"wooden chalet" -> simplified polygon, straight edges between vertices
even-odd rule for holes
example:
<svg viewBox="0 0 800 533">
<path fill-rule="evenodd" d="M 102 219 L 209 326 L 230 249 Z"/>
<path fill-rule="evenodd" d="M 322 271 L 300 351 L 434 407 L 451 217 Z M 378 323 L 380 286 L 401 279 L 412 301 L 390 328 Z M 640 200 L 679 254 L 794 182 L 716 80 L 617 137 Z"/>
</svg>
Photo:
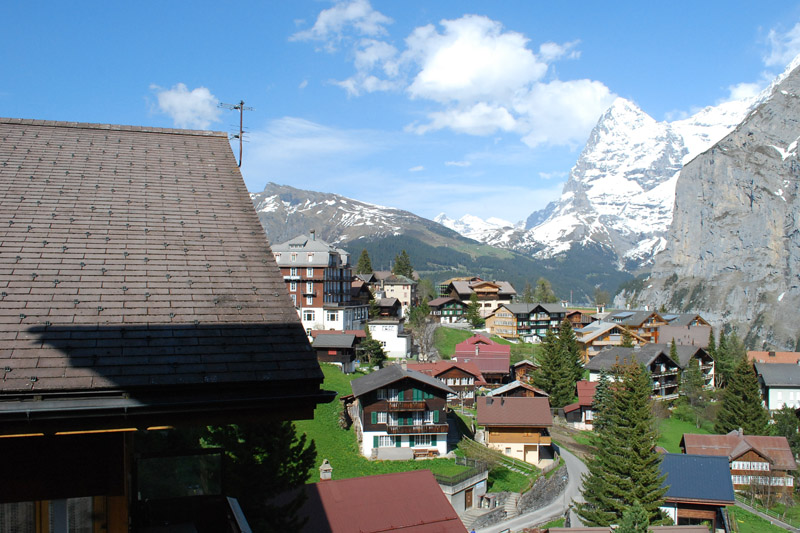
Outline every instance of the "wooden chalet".
<svg viewBox="0 0 800 533">
<path fill-rule="evenodd" d="M 729 465 L 729 474 L 735 490 L 746 490 L 753 484 L 771 487 L 777 492 L 792 494 L 794 486 L 794 478 L 790 473 L 798 468 L 786 438 L 781 436 L 765 436 L 747 435 L 735 430 L 725 435 L 684 434 L 679 445 L 685 454 L 699 454 L 725 457 Z"/>
<path fill-rule="evenodd" d="M 533 386 L 528 383 L 520 381 L 514 381 L 512 382 L 497 388 L 487 393 L 487 396 L 498 397 L 549 397 L 549 394 L 542 390 Z"/>
<path fill-rule="evenodd" d="M 508 381 L 510 370 L 510 346 L 500 344 L 483 335 L 477 334 L 456 345 L 453 359 L 460 362 L 473 363 L 478 367 L 487 385 L 492 386 L 500 385 Z"/>
<path fill-rule="evenodd" d="M 473 407 L 475 400 L 475 393 L 476 387 L 485 386 L 486 384 L 480 371 L 474 363 L 466 363 L 451 360 L 432 363 L 419 363 L 407 365 L 408 370 L 413 370 L 437 378 L 453 390 L 455 394 L 448 394 L 447 399 L 448 405 Z"/>
<path fill-rule="evenodd" d="M 314 336 L 312 331 L 313 340 L 312 347 L 316 352 L 318 361 L 335 364 L 341 368 L 343 373 L 349 374 L 355 372 L 358 346 L 365 335 L 357 335 L 353 333 L 331 331 L 319 332 Z"/>
<path fill-rule="evenodd" d="M 579 345 L 584 362 L 588 362 L 593 358 L 602 350 L 611 346 L 621 346 L 624 338 L 624 332 L 627 331 L 631 336 L 633 344 L 637 346 L 647 344 L 647 340 L 639 335 L 631 332 L 621 325 L 612 322 L 596 321 L 581 329 L 575 330 L 576 338 Z"/>
<path fill-rule="evenodd" d="M 661 328 L 669 323 L 656 312 L 652 311 L 616 311 L 609 314 L 605 320 L 611 322 L 623 325 L 629 331 L 645 339 L 647 342 L 654 343 L 665 342 L 659 340 L 660 327 Z"/>
<path fill-rule="evenodd" d="M 481 439 L 486 446 L 498 450 L 506 455 L 541 467 L 546 466 L 553 457 L 549 429 L 553 424 L 549 401 L 547 397 L 503 397 L 497 398 L 484 396 L 477 399 L 477 424 L 484 429 Z"/>
<path fill-rule="evenodd" d="M 510 339 L 518 339 L 528 342 L 540 342 L 549 330 L 557 330 L 565 318 L 567 310 L 559 304 L 537 303 L 508 303 L 500 305 L 496 311 L 487 319 L 487 328 L 490 333 Z"/>
<path fill-rule="evenodd" d="M 666 400 L 673 399 L 678 397 L 680 382 L 679 378 L 681 369 L 677 362 L 673 361 L 663 349 L 658 349 L 658 345 L 648 345 L 636 348 L 611 347 L 600 352 L 588 362 L 584 367 L 590 371 L 590 381 L 599 381 L 601 371 L 605 370 L 613 380 L 613 367 L 618 364 L 624 365 L 634 363 L 643 365 L 650 373 L 652 384 L 652 398 L 658 400 Z"/>
<path fill-rule="evenodd" d="M 512 367 L 513 376 L 514 380 L 529 383 L 532 381 L 534 372 L 540 368 L 541 366 L 532 361 L 525 359 L 514 364 Z"/>
<path fill-rule="evenodd" d="M 592 407 L 597 387 L 600 383 L 585 380 L 581 380 L 576 383 L 578 402 L 568 405 L 563 408 L 565 418 L 568 424 L 577 429 L 585 430 L 592 429 L 593 421 L 593 412 Z"/>
<path fill-rule="evenodd" d="M 725 458 L 706 455 L 691 455 L 667 453 L 662 455 L 661 471 L 666 477 L 663 484 L 667 489 L 661 510 L 678 525 L 703 525 L 709 523 L 712 531 L 718 531 L 717 526 L 725 524 L 723 515 L 725 508 L 736 503 L 732 484 Z"/>
<path fill-rule="evenodd" d="M 469 302 L 474 293 L 477 297 L 480 308 L 480 316 L 485 318 L 492 314 L 500 305 L 511 303 L 516 295 L 516 291 L 511 284 L 505 281 L 488 281 L 475 277 L 473 278 L 457 278 L 448 281 L 444 289 L 440 289 L 440 295 L 453 297 L 463 302 Z"/>
<path fill-rule="evenodd" d="M 674 339 L 677 345 L 688 345 L 707 348 L 709 339 L 712 329 L 710 323 L 697 313 L 685 313 L 683 314 L 665 314 L 661 316 L 668 324 L 659 326 L 659 342 L 669 343 Z"/>
<path fill-rule="evenodd" d="M 463 319 L 466 312 L 467 303 L 450 296 L 437 298 L 428 302 L 431 316 L 440 323 L 454 323 Z"/>
<path fill-rule="evenodd" d="M 311 419 L 316 404 L 332 401 L 334 394 L 319 389 L 324 378 L 292 304 L 234 158 L 226 133 L 19 119 L 0 119 L 0 337 L 0 438 L 0 454 L 7 459 L 0 488 L 0 517 L 14 516 L 13 531 L 142 531 L 153 525 L 154 489 L 140 473 L 143 458 L 133 455 L 134 444 L 141 434 L 170 427 L 300 419 Z M 166 527 L 178 520 L 201 531 L 238 532 L 248 530 L 226 498 L 207 485 L 183 485 L 175 462 L 165 457 L 158 482 L 176 494 L 215 498 L 221 509 L 208 500 L 190 517 L 159 513 L 157 526 Z M 174 499 L 170 511 L 182 507 Z"/>
</svg>

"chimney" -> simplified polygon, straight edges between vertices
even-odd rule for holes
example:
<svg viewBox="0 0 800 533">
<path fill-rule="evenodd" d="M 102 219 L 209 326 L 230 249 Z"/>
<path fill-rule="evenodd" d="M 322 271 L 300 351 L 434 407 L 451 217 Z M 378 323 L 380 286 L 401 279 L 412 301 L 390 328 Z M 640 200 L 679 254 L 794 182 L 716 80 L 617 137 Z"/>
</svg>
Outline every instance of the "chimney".
<svg viewBox="0 0 800 533">
<path fill-rule="evenodd" d="M 310 232 L 310 237 L 312 241 L 315 241 L 315 229 L 311 229 Z"/>
<path fill-rule="evenodd" d="M 324 459 L 322 464 L 319 469 L 320 473 L 320 481 L 332 480 L 332 468 L 328 460 L 329 459 Z"/>
</svg>

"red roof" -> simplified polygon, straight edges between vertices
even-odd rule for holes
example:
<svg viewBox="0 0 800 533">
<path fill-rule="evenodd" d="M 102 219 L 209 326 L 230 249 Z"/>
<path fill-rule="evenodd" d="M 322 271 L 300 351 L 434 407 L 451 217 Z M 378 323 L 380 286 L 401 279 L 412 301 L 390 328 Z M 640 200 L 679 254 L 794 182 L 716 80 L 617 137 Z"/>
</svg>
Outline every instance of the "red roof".
<svg viewBox="0 0 800 533">
<path fill-rule="evenodd" d="M 433 377 L 438 377 L 449 370 L 454 367 L 474 376 L 476 385 L 486 385 L 485 381 L 479 369 L 476 364 L 468 362 L 451 361 L 440 361 L 433 363 L 416 363 L 407 365 L 407 369 L 418 371 Z"/>
<path fill-rule="evenodd" d="M 467 355 L 476 355 L 476 350 L 478 355 L 510 355 L 510 345 L 500 344 L 481 334 L 476 334 L 455 346 L 455 355 L 457 356 L 462 354 Z"/>
<path fill-rule="evenodd" d="M 725 435 L 684 434 L 681 443 L 686 454 L 727 456 L 730 461 L 734 461 L 748 451 L 753 451 L 770 461 L 779 470 L 796 470 L 797 466 L 786 438 L 782 436 L 766 436 L 744 435 L 735 430 Z"/>
<path fill-rule="evenodd" d="M 584 380 L 581 380 L 576 383 L 578 398 L 579 399 L 578 404 L 582 406 L 591 406 L 598 386 L 600 382 L 592 382 Z"/>
<path fill-rule="evenodd" d="M 554 425 L 550 409 L 549 399 L 545 397 L 504 397 L 496 398 L 483 396 L 477 398 L 477 424 L 484 426 L 515 426 L 548 427 Z"/>
<path fill-rule="evenodd" d="M 754 362 L 767 363 L 775 363 L 800 364 L 800 352 L 786 352 L 764 351 L 748 351 L 747 354 L 748 359 Z"/>
<path fill-rule="evenodd" d="M 339 480 L 324 481 L 303 486 L 308 498 L 298 513 L 299 517 L 309 517 L 302 530 L 307 532 L 356 533 L 368 533 L 395 530 L 424 533 L 466 533 L 466 529 L 429 470 L 412 471 Z"/>
</svg>

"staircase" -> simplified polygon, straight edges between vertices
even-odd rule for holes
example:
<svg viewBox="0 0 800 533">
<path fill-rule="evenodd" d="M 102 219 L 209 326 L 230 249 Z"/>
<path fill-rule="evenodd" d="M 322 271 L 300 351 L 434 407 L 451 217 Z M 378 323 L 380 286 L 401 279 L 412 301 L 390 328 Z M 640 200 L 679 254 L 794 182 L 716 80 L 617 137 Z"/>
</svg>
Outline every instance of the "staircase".
<svg viewBox="0 0 800 533">
<path fill-rule="evenodd" d="M 518 511 L 517 506 L 521 495 L 518 493 L 512 493 L 506 501 L 504 505 L 504 509 L 507 519 L 518 515 Z"/>
<path fill-rule="evenodd" d="M 472 530 L 472 525 L 482 516 L 489 511 L 486 509 L 468 509 L 459 517 L 467 530 L 470 531 Z"/>
</svg>

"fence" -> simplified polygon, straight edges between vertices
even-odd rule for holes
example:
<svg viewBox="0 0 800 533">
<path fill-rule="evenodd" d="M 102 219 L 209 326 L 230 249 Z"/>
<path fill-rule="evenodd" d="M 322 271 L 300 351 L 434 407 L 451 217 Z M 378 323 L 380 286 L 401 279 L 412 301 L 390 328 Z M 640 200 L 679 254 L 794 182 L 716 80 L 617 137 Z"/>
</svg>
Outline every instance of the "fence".
<svg viewBox="0 0 800 533">
<path fill-rule="evenodd" d="M 791 526 L 797 529 L 800 529 L 800 521 L 798 521 L 789 517 L 785 517 L 774 511 L 766 509 L 754 501 L 741 494 L 737 493 L 735 494 L 736 500 L 764 514 Z"/>
<path fill-rule="evenodd" d="M 434 476 L 437 482 L 442 485 L 453 486 L 457 485 L 485 471 L 489 468 L 485 462 L 464 457 L 460 457 L 456 456 L 456 464 L 470 467 L 468 470 L 452 476 L 447 476 L 434 473 Z"/>
</svg>

